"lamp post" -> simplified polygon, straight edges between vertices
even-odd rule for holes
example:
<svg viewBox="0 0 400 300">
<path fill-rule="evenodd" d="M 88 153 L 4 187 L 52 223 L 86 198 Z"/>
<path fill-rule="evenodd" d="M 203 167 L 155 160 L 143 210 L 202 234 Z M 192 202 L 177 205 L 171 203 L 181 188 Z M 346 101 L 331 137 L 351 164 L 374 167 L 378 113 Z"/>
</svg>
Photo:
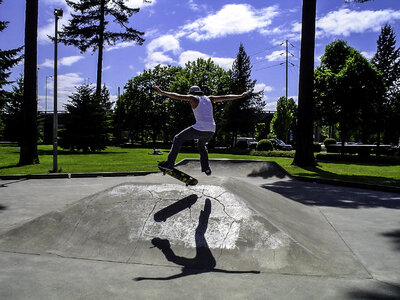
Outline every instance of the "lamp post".
<svg viewBox="0 0 400 300">
<path fill-rule="evenodd" d="M 48 78 L 53 78 L 53 76 L 46 76 L 46 87 L 45 102 L 45 112 L 47 115 L 47 96 L 48 92 L 47 94 L 48 84 Z"/>
<path fill-rule="evenodd" d="M 63 15 L 63 10 L 61 9 L 54 9 L 55 23 L 54 56 L 54 95 L 53 118 L 53 172 L 56 173 L 58 169 L 57 164 L 57 148 L 58 144 L 57 140 L 58 138 L 57 132 L 58 128 L 57 101 L 57 69 L 58 53 L 57 49 L 58 29 L 58 19 L 62 17 Z"/>
</svg>

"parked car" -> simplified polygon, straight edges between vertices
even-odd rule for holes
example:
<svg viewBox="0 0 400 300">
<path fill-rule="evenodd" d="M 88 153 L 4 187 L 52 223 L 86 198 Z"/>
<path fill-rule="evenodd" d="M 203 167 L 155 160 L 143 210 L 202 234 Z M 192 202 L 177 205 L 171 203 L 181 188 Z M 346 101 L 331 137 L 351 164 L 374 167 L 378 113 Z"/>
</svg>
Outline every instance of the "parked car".
<svg viewBox="0 0 400 300">
<path fill-rule="evenodd" d="M 256 147 L 258 142 L 253 138 L 247 137 L 238 137 L 237 136 L 235 145 L 240 148 L 240 145 L 248 144 L 246 148 L 256 149 L 254 148 Z"/>
<path fill-rule="evenodd" d="M 270 139 L 273 145 L 276 150 L 282 150 L 289 151 L 293 150 L 292 146 L 284 143 L 282 140 L 278 139 Z"/>
</svg>

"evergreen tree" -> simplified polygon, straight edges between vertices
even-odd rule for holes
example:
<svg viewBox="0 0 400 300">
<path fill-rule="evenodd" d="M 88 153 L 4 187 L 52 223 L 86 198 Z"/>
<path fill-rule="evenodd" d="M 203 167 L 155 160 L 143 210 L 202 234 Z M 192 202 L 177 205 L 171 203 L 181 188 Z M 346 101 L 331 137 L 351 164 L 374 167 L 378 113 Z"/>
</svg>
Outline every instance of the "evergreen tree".
<svg viewBox="0 0 400 300">
<path fill-rule="evenodd" d="M 400 48 L 396 48 L 396 37 L 392 27 L 390 25 L 386 25 L 381 29 L 381 33 L 377 41 L 377 51 L 373 58 L 372 57 L 372 62 L 382 74 L 386 85 L 389 89 L 390 92 L 393 88 L 396 81 L 400 75 Z"/>
<path fill-rule="evenodd" d="M 11 94 L 2 88 L 4 87 L 2 86 L 12 83 L 11 81 L 8 81 L 8 78 L 11 74 L 10 69 L 16 65 L 22 60 L 22 56 L 18 56 L 18 53 L 22 50 L 23 46 L 15 49 L 4 50 L 0 49 L 0 138 L 4 138 L 2 133 L 4 129 L 4 125 L 3 121 L 4 117 L 3 112 L 3 108 L 6 104 L 7 100 Z M 0 32 L 7 28 L 9 22 L 5 21 L 0 21 Z M 2 0 L 0 0 L 0 4 L 1 6 Z"/>
<path fill-rule="evenodd" d="M 96 95 L 93 88 L 86 84 L 77 87 L 77 92 L 70 96 L 70 103 L 64 106 L 69 113 L 66 118 L 64 124 L 65 128 L 60 133 L 60 146 L 65 149 L 81 151 L 84 153 L 100 151 L 105 149 L 110 140 L 110 116 L 109 114 L 111 106 L 107 89 L 103 88 L 100 96 Z"/>
<path fill-rule="evenodd" d="M 239 133 L 249 134 L 249 133 L 253 132 L 258 120 L 257 119 L 258 115 L 263 109 L 263 104 L 261 100 L 264 92 L 258 92 L 260 93 L 253 94 L 252 97 L 243 100 L 231 101 L 225 103 L 224 112 L 224 122 L 223 127 L 232 134 L 232 144 L 235 141 Z M 249 90 L 253 90 L 257 80 L 251 80 L 251 67 L 250 58 L 247 54 L 242 44 L 240 44 L 236 59 L 235 60 L 232 67 L 230 92 L 233 94 L 240 94 Z"/>
<path fill-rule="evenodd" d="M 133 9 L 126 6 L 123 0 L 82 0 L 76 1 L 66 0 L 68 6 L 72 7 L 75 13 L 71 14 L 72 18 L 67 26 L 63 26 L 62 30 L 60 33 L 59 41 L 67 45 L 72 45 L 77 47 L 81 52 L 85 52 L 91 48 L 93 52 L 98 51 L 97 72 L 96 94 L 100 96 L 101 90 L 103 51 L 104 45 L 115 45 L 117 41 L 133 41 L 140 45 L 145 41 L 142 37 L 145 34 L 127 26 L 130 17 L 135 13 L 139 12 L 139 9 Z M 114 32 L 106 29 L 111 19 L 126 30 L 123 32 Z"/>
<path fill-rule="evenodd" d="M 4 125 L 5 125 L 4 132 L 4 139 L 8 141 L 17 141 L 20 145 L 23 127 L 22 126 L 23 123 L 22 118 L 22 107 L 24 91 L 24 81 L 22 75 L 16 81 L 17 85 L 12 87 L 12 92 L 8 93 L 9 96 L 3 111 Z"/>
<path fill-rule="evenodd" d="M 25 21 L 25 43 L 24 66 L 24 93 L 22 109 L 23 123 L 23 128 L 22 133 L 19 165 L 27 165 L 39 163 L 39 160 L 37 150 L 37 140 L 38 136 L 37 127 L 37 39 L 38 17 L 38 0 L 26 0 Z"/>
<path fill-rule="evenodd" d="M 387 93 L 379 113 L 385 116 L 382 121 L 383 121 L 384 140 L 389 143 L 397 143 L 400 135 L 400 130 L 398 125 L 400 106 L 398 99 L 400 84 L 400 49 L 396 47 L 396 37 L 392 27 L 389 25 L 385 25 L 381 30 L 380 36 L 377 41 L 377 51 L 372 60 L 372 62 L 381 73 L 387 89 Z"/>
<path fill-rule="evenodd" d="M 0 112 L 8 95 L 7 91 L 3 90 L 3 86 L 12 83 L 11 81 L 8 81 L 8 77 L 9 77 L 11 73 L 9 70 L 16 65 L 22 60 L 22 56 L 18 56 L 18 54 L 24 47 L 20 47 L 15 49 L 4 50 L 0 49 Z M 5 21 L 0 21 L 0 32 L 7 28 L 9 22 Z M 2 4 L 2 0 L 0 0 L 0 5 Z"/>
</svg>

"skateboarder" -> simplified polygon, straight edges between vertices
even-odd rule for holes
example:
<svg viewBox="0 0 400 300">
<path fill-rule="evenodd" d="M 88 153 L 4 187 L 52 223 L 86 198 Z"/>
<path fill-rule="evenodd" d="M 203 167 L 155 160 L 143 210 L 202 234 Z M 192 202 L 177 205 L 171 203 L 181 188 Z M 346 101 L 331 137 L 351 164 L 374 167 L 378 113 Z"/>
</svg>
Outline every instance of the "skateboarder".
<svg viewBox="0 0 400 300">
<path fill-rule="evenodd" d="M 158 166 L 166 170 L 170 170 L 174 167 L 176 158 L 183 143 L 188 140 L 198 139 L 198 150 L 200 154 L 201 171 L 205 173 L 207 176 L 211 175 L 211 170 L 209 166 L 208 155 L 206 144 L 212 137 L 215 132 L 215 126 L 212 103 L 216 102 L 239 99 L 244 98 L 251 94 L 250 90 L 239 95 L 205 96 L 204 94 L 198 86 L 191 86 L 187 95 L 164 91 L 157 86 L 153 86 L 153 89 L 159 94 L 170 98 L 189 102 L 192 108 L 196 120 L 195 124 L 183 130 L 174 137 L 173 142 L 167 161 L 161 162 Z"/>
</svg>

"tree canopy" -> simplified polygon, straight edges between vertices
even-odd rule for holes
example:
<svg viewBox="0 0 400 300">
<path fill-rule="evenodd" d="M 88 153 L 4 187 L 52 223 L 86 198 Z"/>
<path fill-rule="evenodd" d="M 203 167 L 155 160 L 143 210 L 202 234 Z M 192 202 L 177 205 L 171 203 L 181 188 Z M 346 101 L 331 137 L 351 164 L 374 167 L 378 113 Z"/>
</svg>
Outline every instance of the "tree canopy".
<svg viewBox="0 0 400 300">
<path fill-rule="evenodd" d="M 71 15 L 72 17 L 68 24 L 62 28 L 59 34 L 59 41 L 67 45 L 72 45 L 78 48 L 81 52 L 85 52 L 91 48 L 93 52 L 98 51 L 97 77 L 96 94 L 100 95 L 101 86 L 103 51 L 104 45 L 114 45 L 119 41 L 131 41 L 141 45 L 144 41 L 143 37 L 144 33 L 136 30 L 128 26 L 129 18 L 134 14 L 139 12 L 138 8 L 133 9 L 128 7 L 123 0 L 93 0 L 89 1 L 83 0 L 76 1 L 66 0 L 67 4 L 75 11 Z M 111 31 L 109 28 L 110 19 L 125 30 L 121 32 Z"/>
</svg>

